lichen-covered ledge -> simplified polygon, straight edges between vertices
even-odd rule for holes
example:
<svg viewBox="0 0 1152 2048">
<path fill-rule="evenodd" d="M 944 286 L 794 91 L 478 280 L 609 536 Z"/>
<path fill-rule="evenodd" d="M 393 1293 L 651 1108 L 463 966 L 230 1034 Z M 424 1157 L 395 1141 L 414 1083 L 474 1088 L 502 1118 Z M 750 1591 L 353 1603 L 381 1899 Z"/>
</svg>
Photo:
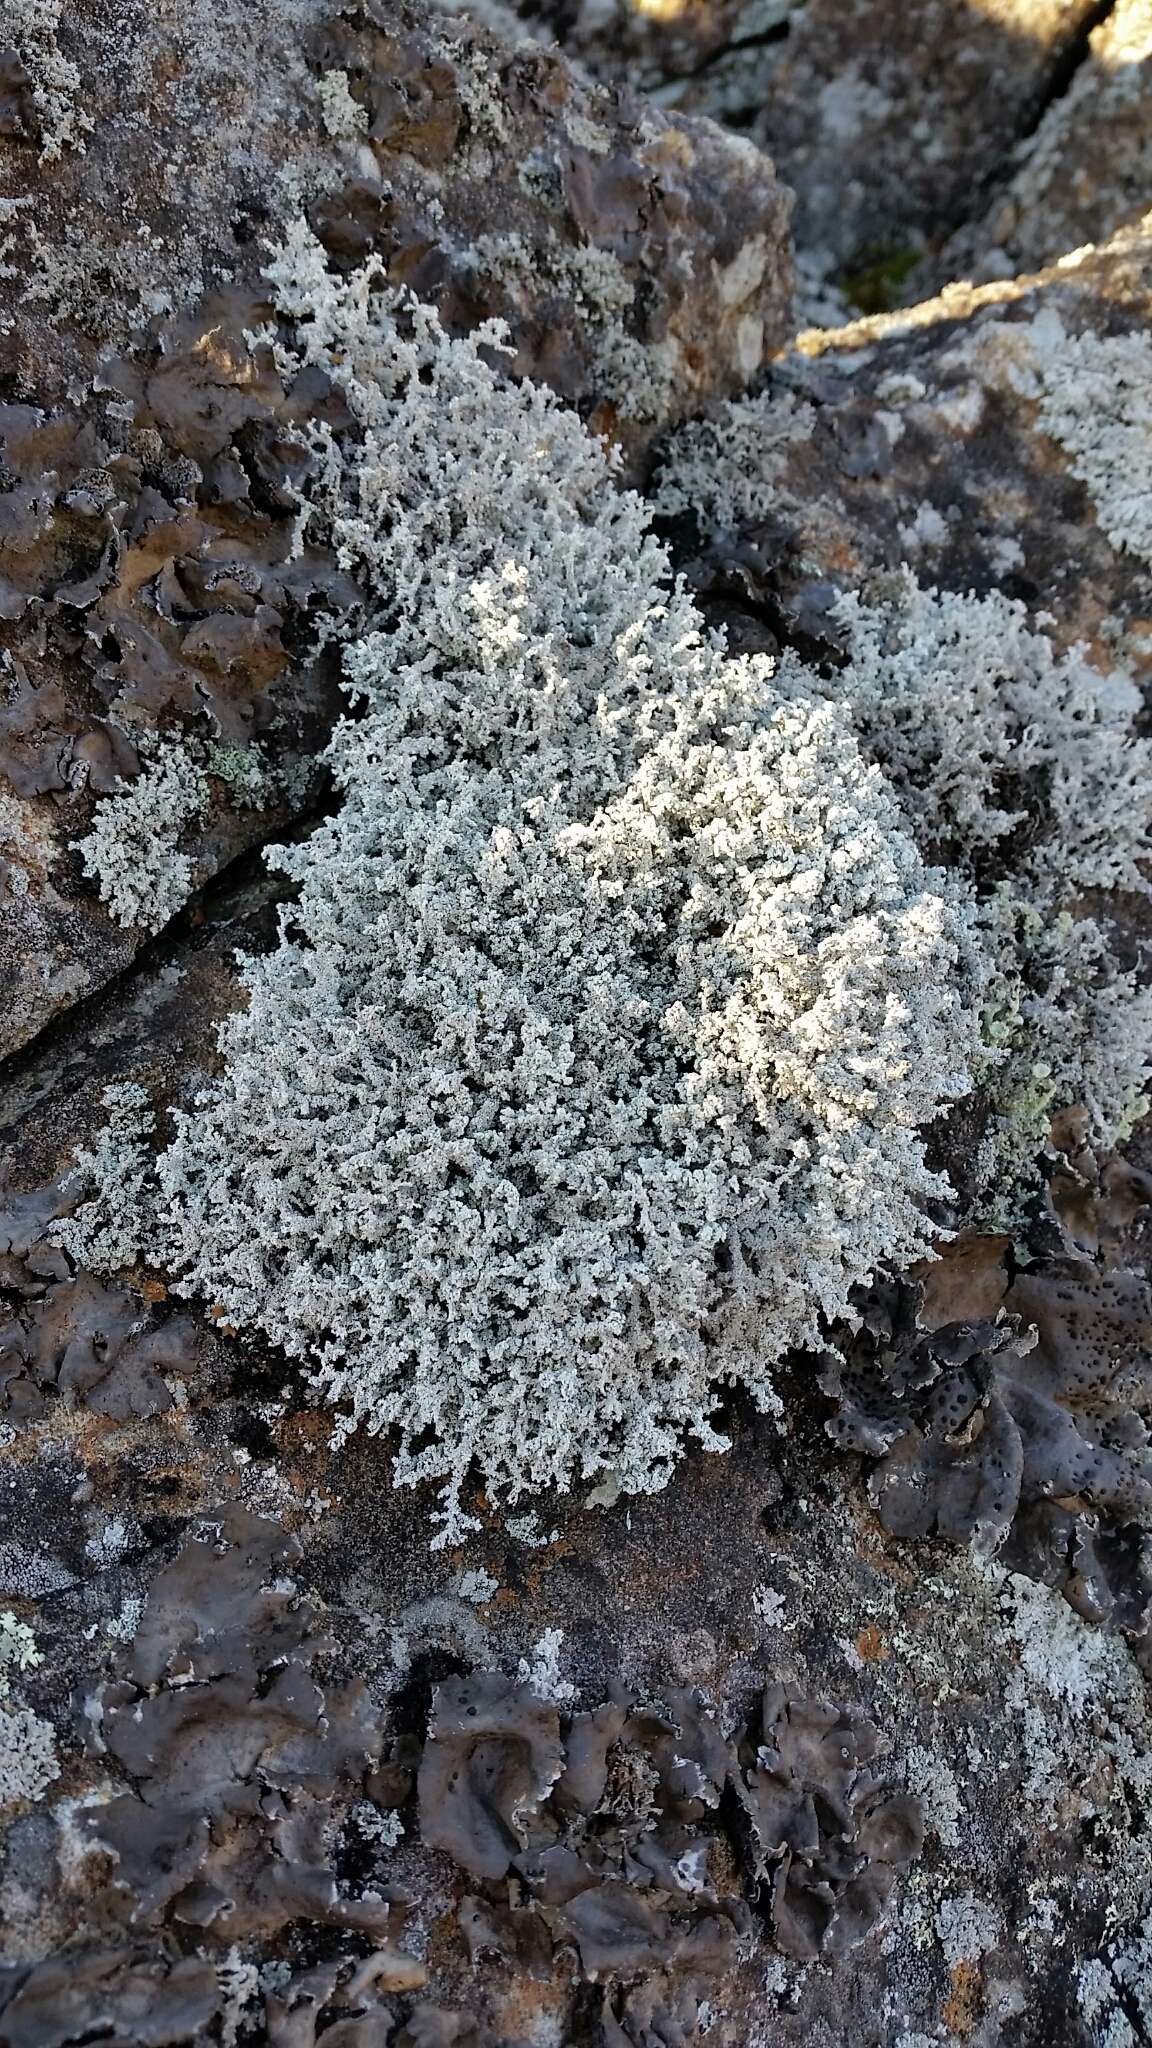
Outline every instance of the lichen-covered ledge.
<svg viewBox="0 0 1152 2048">
<path fill-rule="evenodd" d="M 314 764 L 334 717 L 336 658 L 324 642 L 355 614 L 357 591 L 299 519 L 313 429 L 340 430 L 323 376 L 286 384 L 247 336 L 261 322 L 265 241 L 289 203 L 308 203 L 337 265 L 373 246 L 465 330 L 495 312 L 510 318 L 519 366 L 550 380 L 636 453 L 657 427 L 751 374 L 787 334 L 787 202 L 765 158 L 702 122 L 672 120 L 578 80 L 563 59 L 525 58 L 463 25 L 423 23 L 401 5 L 342 11 L 291 0 L 265 10 L 283 33 L 245 23 L 259 82 L 230 151 L 200 146 L 196 125 L 223 104 L 205 81 L 223 30 L 219 10 L 196 1 L 174 29 L 190 87 L 176 102 L 155 82 L 164 68 L 149 23 L 77 9 L 50 21 L 19 59 L 30 78 L 0 139 L 0 169 L 14 194 L 0 298 L 0 359 L 15 399 L 0 415 L 7 490 L 0 546 L 0 947 L 9 991 L 0 1055 L 127 965 L 138 945 L 239 854 L 282 830 L 318 793 Z M 50 54 L 84 119 L 49 136 L 35 80 Z M 108 251 L 109 192 L 130 187 L 146 250 Z M 141 127 L 152 113 L 167 137 L 163 177 L 149 183 L 140 153 Z M 259 166 L 267 173 L 258 207 L 250 188 Z"/>
</svg>

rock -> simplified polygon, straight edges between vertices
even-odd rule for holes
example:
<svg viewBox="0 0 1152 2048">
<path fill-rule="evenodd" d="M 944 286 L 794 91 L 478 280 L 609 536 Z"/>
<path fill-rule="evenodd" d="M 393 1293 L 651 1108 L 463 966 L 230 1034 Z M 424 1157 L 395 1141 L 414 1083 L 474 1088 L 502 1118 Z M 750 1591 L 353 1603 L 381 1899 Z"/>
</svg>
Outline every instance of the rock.
<svg viewBox="0 0 1152 2048">
<path fill-rule="evenodd" d="M 1086 244 L 1102 242 L 1143 213 L 1152 202 L 1152 13 L 1147 0 L 1119 0 L 1089 37 L 1088 52 L 1065 94 L 1050 104 L 1036 130 L 1020 145 L 1018 168 L 981 218 L 964 226 L 928 265 L 935 282 L 965 276 L 978 282 L 1038 270 Z"/>
<path fill-rule="evenodd" d="M 492 316 L 507 319 L 516 347 L 513 370 L 549 384 L 632 450 L 659 425 L 693 410 L 708 391 L 739 389 L 788 335 L 791 276 L 786 250 L 789 204 L 764 155 L 705 120 L 659 111 L 625 83 L 598 89 L 554 48 L 505 46 L 448 13 L 421 24 L 415 11 L 377 4 L 337 9 L 319 47 L 324 76 L 345 78 L 352 128 L 362 139 L 348 186 L 316 205 L 312 220 L 338 266 L 349 270 L 373 249 L 385 257 L 391 277 L 434 299 L 447 326 L 461 330 Z"/>
<path fill-rule="evenodd" d="M 1035 1211 L 1014 1236 L 981 1234 L 862 1302 L 858 1350 L 778 1369 L 779 1421 L 726 1388 L 716 1416 L 732 1448 L 683 1460 L 664 1491 L 623 1499 L 610 1472 L 586 1500 L 539 1491 L 503 1517 L 468 1480 L 469 1544 L 432 1554 L 429 1492 L 392 1486 L 389 1444 L 364 1432 L 335 1440 L 308 1369 L 150 1268 L 88 1273 L 54 1241 L 76 1148 L 103 1143 L 109 1085 L 145 1090 L 162 1136 L 218 1063 L 217 1025 L 243 997 L 235 956 L 276 945 L 280 886 L 243 854 L 307 825 L 327 799 L 311 768 L 336 710 L 338 646 L 359 602 L 319 523 L 297 543 L 294 500 L 315 422 L 349 433 L 339 393 L 260 342 L 262 238 L 304 207 L 340 270 L 375 250 L 461 328 L 506 316 L 517 359 L 617 440 L 641 483 L 694 408 L 706 419 L 785 341 L 782 190 L 752 145 L 584 80 L 566 59 L 397 6 L 190 0 L 183 10 L 17 0 L 0 54 L 0 158 L 21 204 L 8 214 L 0 558 L 4 1061 L 0 1087 L 0 2048 L 210 2048 L 266 2039 L 272 2048 L 793 2048 L 921 2048 L 948 2035 L 981 2048 L 1077 2048 L 1147 2029 L 1150 1774 L 1147 1328 L 1152 1124 L 1118 1157 L 1092 1151 L 1086 1113 L 1062 1118 Z M 708 617 L 738 644 L 838 664 L 836 590 L 882 582 L 903 559 L 945 592 L 1008 590 L 1068 645 L 1152 680 L 1146 357 L 1152 232 L 1132 224 L 1070 260 L 816 336 L 770 366 L 763 461 L 728 520 L 665 522 Z M 824 105 L 797 143 L 816 223 L 836 146 L 846 162 L 845 251 L 873 194 L 881 223 L 916 143 L 890 112 L 835 144 L 836 105 L 861 108 L 860 79 L 941 140 L 914 168 L 918 233 L 946 234 L 961 160 L 982 175 L 1040 95 L 1082 10 L 926 11 L 922 45 L 890 14 L 885 78 L 858 56 L 863 7 L 836 21 L 821 0 L 780 39 L 779 9 L 702 0 L 673 25 L 633 12 L 630 64 L 660 57 L 719 89 L 732 46 Z M 115 924 L 75 846 L 122 805 L 99 851 L 114 899 L 145 922 Z M 1009 1526 L 1007 1550 L 979 1559 L 951 1540 Z M 1141 900 L 1120 921 L 1134 962 L 1148 922 Z"/>
<path fill-rule="evenodd" d="M 1008 155 L 1039 121 L 1049 99 L 1062 93 L 1101 9 L 1091 0 L 931 0 L 910 14 L 900 0 L 697 0 L 688 5 L 650 4 L 650 0 L 525 0 L 522 10 L 533 33 L 552 32 L 600 78 L 638 81 L 665 105 L 696 109 L 750 133 L 767 150 L 797 195 L 795 234 L 802 265 L 816 278 L 838 274 L 856 304 L 882 306 L 899 302 L 902 285 L 920 252 L 966 220 L 999 178 Z M 1133 37 L 1108 21 L 1092 61 L 1106 67 Z M 1114 176 L 1122 184 L 1130 155 L 1140 152 L 1138 109 L 1128 96 L 1133 141 Z M 1075 237 L 1015 266 L 1032 269 L 1075 244 Z M 1065 178 L 1075 179 L 1075 151 L 1062 155 Z M 1123 214 L 1099 225 L 1091 239 L 1109 233 Z M 1145 15 L 1142 0 L 1133 0 L 1127 14 Z M 1098 147 L 1108 152 L 1108 130 L 1100 128 Z"/>
<path fill-rule="evenodd" d="M 1150 470 L 1140 373 L 1152 300 L 1152 222 L 1030 276 L 978 287 L 958 284 L 916 307 L 801 336 L 798 354 L 784 360 L 766 382 L 788 411 L 770 458 L 771 511 L 758 521 L 737 518 L 691 572 L 699 585 L 714 579 L 714 602 L 725 619 L 759 620 L 820 646 L 820 621 L 836 591 L 907 561 L 921 583 L 959 592 L 999 590 L 1052 617 L 1047 631 L 1060 648 L 1083 641 L 1100 667 L 1123 657 L 1138 681 L 1152 682 L 1152 589 L 1147 534 L 1136 508 Z M 1080 402 L 1092 409 L 1095 458 L 1087 459 Z"/>
<path fill-rule="evenodd" d="M 970 213 L 974 193 L 988 187 L 1014 143 L 1038 117 L 1098 11 L 1091 0 L 996 0 L 974 7 L 957 0 L 934 0 L 917 8 L 913 25 L 901 0 L 812 0 L 795 15 L 753 130 L 797 192 L 796 242 L 844 273 L 850 297 L 885 304 L 922 245 Z"/>
</svg>

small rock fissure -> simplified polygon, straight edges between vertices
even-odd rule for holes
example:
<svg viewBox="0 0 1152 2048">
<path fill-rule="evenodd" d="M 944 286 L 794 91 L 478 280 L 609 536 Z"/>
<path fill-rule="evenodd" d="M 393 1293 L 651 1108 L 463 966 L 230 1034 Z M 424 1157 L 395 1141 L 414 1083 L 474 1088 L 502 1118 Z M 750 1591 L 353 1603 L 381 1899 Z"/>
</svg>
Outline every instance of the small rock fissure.
<svg viewBox="0 0 1152 2048">
<path fill-rule="evenodd" d="M 335 808 L 335 795 L 329 790 L 322 799 L 269 832 L 265 837 L 239 853 L 190 896 L 173 918 L 140 946 L 121 970 L 99 983 L 74 1004 L 54 1014 L 34 1036 L 0 1060 L 0 1124 L 6 1125 L 27 1112 L 27 1101 L 12 1102 L 40 1064 L 55 1053 L 66 1054 L 70 1043 L 115 1007 L 128 1015 L 134 990 L 155 977 L 158 972 L 191 956 L 204 944 L 203 927 L 210 924 L 227 899 L 247 887 L 262 884 L 268 903 L 289 893 L 286 882 L 263 869 L 264 856 L 272 845 L 309 836 Z"/>
<path fill-rule="evenodd" d="M 1063 50 L 1055 59 L 1044 88 L 1016 136 L 1013 148 L 1013 154 L 1034 135 L 1051 107 L 1067 96 L 1079 71 L 1091 56 L 1090 39 L 1115 10 L 1118 0 L 1097 0 L 1095 4 Z"/>
</svg>

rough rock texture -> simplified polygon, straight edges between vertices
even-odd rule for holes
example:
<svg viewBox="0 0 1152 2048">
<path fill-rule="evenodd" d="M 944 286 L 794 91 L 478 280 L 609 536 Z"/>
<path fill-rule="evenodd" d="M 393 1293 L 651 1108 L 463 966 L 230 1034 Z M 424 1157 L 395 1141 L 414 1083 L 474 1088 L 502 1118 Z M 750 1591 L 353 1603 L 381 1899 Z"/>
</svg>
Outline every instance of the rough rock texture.
<svg viewBox="0 0 1152 2048">
<path fill-rule="evenodd" d="M 337 1452 L 282 1358 L 203 1322 L 191 1336 L 155 1274 L 124 1275 L 105 1320 L 112 1368 L 96 1379 L 90 1320 L 78 1328 L 64 1372 L 49 1341 L 78 1286 L 46 1244 L 57 1181 L 79 1133 L 99 1129 L 106 1083 L 145 1076 L 161 1100 L 188 1095 L 232 986 L 231 950 L 268 937 L 267 909 L 254 893 L 214 903 L 192 939 L 104 995 L 16 1065 L 4 1095 L 6 1157 L 21 1162 L 5 1277 L 14 1324 L 35 1334 L 11 1388 L 35 1382 L 35 1399 L 2 1458 L 0 1593 L 29 1623 L 42 1665 L 13 1675 L 13 1701 L 54 1725 L 59 1775 L 38 1807 L 14 1806 L 0 1879 L 10 1971 L 0 2041 L 67 2040 L 109 2014 L 130 2048 L 146 2048 L 145 2013 L 164 2014 L 170 2042 L 226 2042 L 229 2012 L 287 2048 L 347 2024 L 351 2041 L 534 2043 L 862 2042 L 873 2048 L 941 2026 L 980 2044 L 1081 2044 L 1093 2038 L 1080 2010 L 1116 2007 L 1152 1872 L 1137 1812 L 1152 1770 L 1147 1701 L 1125 1634 L 1093 1627 L 1060 1597 L 1077 1545 L 984 1564 L 955 1550 L 962 1528 L 914 1536 L 887 1531 L 825 1427 L 837 1419 L 805 1362 L 784 1388 L 788 1436 L 732 1405 L 730 1453 L 694 1460 L 653 1500 L 592 1510 L 546 1497 L 510 1524 L 474 1500 L 483 1527 L 467 1548 L 431 1560 L 426 1504 L 381 1485 L 380 1445 L 358 1436 Z M 1088 1160 L 1071 1127 L 1053 1164 L 1047 1257 L 1144 1259 L 1141 1171 Z M 931 1268 L 928 1321 L 1001 1312 L 1003 1244 L 963 1268 Z M 108 1407 L 100 1392 L 128 1372 L 143 1343 L 160 1397 Z M 1065 1498 L 1056 1515 L 1072 1540 L 1093 1518 Z"/>
<path fill-rule="evenodd" d="M 0 127 L 5 253 L 0 278 L 0 359 L 8 402 L 0 413 L 0 852 L 9 997 L 0 1050 L 20 1044 L 58 1010 L 122 968 L 144 936 L 178 910 L 196 886 L 316 798 L 310 765 L 334 715 L 336 658 L 320 641 L 351 614 L 356 594 L 324 550 L 298 540 L 298 493 L 310 466 L 309 424 L 341 425 L 324 377 L 307 374 L 285 389 L 265 349 L 246 338 L 265 316 L 261 270 L 281 222 L 307 207 L 339 262 L 375 249 L 456 328 L 507 315 L 523 370 L 552 383 L 633 448 L 711 391 L 735 389 L 785 337 L 788 304 L 787 201 L 762 157 L 704 121 L 671 118 L 580 81 L 559 55 L 516 55 L 462 23 L 426 26 L 402 6 L 362 10 L 262 3 L 230 12 L 202 4 L 165 12 L 17 9 L 14 75 L 25 76 Z M 157 777 L 165 802 L 148 797 L 164 858 L 152 888 L 110 868 L 92 834 L 94 801 L 120 790 L 145 768 Z M 129 870 L 158 861 L 138 832 Z M 163 765 L 179 746 L 183 789 Z"/>
<path fill-rule="evenodd" d="M 695 1454 L 661 1494 L 635 1501 L 541 1496 L 499 1516 L 473 1481 L 468 1545 L 430 1557 L 428 1501 L 389 1486 L 384 1446 L 332 1442 L 296 1366 L 141 1267 L 98 1278 L 54 1242 L 53 1223 L 75 1202 L 74 1148 L 99 1143 L 109 1085 L 136 1083 L 164 1116 L 218 1070 L 217 1026 L 240 1000 L 235 956 L 276 943 L 277 884 L 252 865 L 220 868 L 320 795 L 302 775 L 331 714 L 336 654 L 319 632 L 353 615 L 343 575 L 308 536 L 294 555 L 292 494 L 309 454 L 303 428 L 323 408 L 347 431 L 326 387 L 286 388 L 242 333 L 258 294 L 261 234 L 303 208 L 350 268 L 370 243 L 462 325 L 504 311 L 522 365 L 624 442 L 639 478 L 646 442 L 782 340 L 781 192 L 764 161 L 713 132 L 583 85 L 555 56 L 499 54 L 448 25 L 280 0 L 256 6 L 0 9 L 0 156 L 10 176 L 0 478 L 5 1047 L 0 1071 L 0 2048 L 1128 2048 L 1152 2038 L 1152 1753 L 1148 1691 L 1150 1130 L 1094 1153 L 1076 1113 L 1054 1126 L 1042 1163 L 1048 1192 L 1012 1234 L 963 1238 L 937 1263 L 878 1278 L 823 1358 L 795 1357 L 780 1377 L 780 1422 L 722 1402 L 727 1455 Z M 768 388 L 782 405 L 743 512 L 667 528 L 708 618 L 736 644 L 802 654 L 831 673 L 837 588 L 872 587 L 904 561 L 946 591 L 1004 591 L 1147 682 L 1152 665 L 1145 438 L 1149 241 L 1134 227 L 1072 262 L 1022 212 L 1010 233 L 1055 265 L 807 339 Z M 1004 34 L 1004 10 L 964 11 L 968 46 L 984 54 L 963 74 L 909 34 L 906 9 L 890 49 L 921 80 L 860 182 L 883 194 L 905 166 L 910 232 L 943 242 L 960 164 L 1015 171 L 1003 155 L 1053 82 L 1053 49 L 1091 10 L 1042 11 L 1037 40 Z M 725 85 L 724 49 L 761 76 L 803 49 L 778 35 L 786 8 L 653 8 L 632 23 L 707 92 Z M 98 859 L 124 848 L 114 901 L 160 849 L 174 895 L 205 884 L 190 914 L 146 944 L 96 904 L 99 870 L 69 843 L 92 835 L 93 806 L 137 801 Z M 623 361 L 673 363 L 667 406 L 629 417 L 613 318 L 635 346 Z M 854 120 L 868 115 L 868 67 L 837 53 L 819 91 L 838 85 Z M 861 13 L 811 8 L 805 33 L 842 53 Z M 1125 904 L 1120 939 L 1140 973 L 1147 929 L 1144 899 Z M 801 139 L 822 179 L 836 90 Z M 1054 118 L 1053 217 L 1076 182 Z M 976 1134 L 957 1120 L 942 1161 L 961 1168 Z"/>
<path fill-rule="evenodd" d="M 795 230 L 806 265 L 817 275 L 837 274 L 860 299 L 894 291 L 922 249 L 971 216 L 994 185 L 1013 146 L 1034 128 L 1050 98 L 1059 97 L 1102 10 L 1095 0 L 924 0 L 912 11 L 900 0 L 609 0 L 524 0 L 521 10 L 531 31 L 554 34 L 600 77 L 630 76 L 657 93 L 662 103 L 698 109 L 748 132 L 768 151 L 797 196 Z M 1107 30 L 1093 60 L 1105 66 L 1125 43 Z M 1062 175 L 1075 177 L 1075 130 Z M 1122 213 L 1096 229 L 1095 238 L 1121 222 Z M 1107 129 L 1094 131 L 1107 151 Z"/>
<path fill-rule="evenodd" d="M 1103 241 L 1144 212 L 1152 195 L 1152 8 L 1147 0 L 1118 0 L 1089 38 L 1088 52 L 1065 94 L 1054 101 L 1035 130 L 1020 146 L 1018 167 L 982 217 L 967 224 L 930 262 L 935 282 L 966 276 L 978 281 L 1037 270 L 1088 243 Z"/>
<path fill-rule="evenodd" d="M 517 350 L 514 369 L 549 384 L 609 434 L 635 446 L 654 426 L 692 410 L 708 390 L 740 387 L 788 336 L 791 279 L 785 250 L 790 202 L 761 153 L 702 119 L 662 113 L 623 83 L 598 90 L 553 49 L 506 47 L 446 15 L 424 23 L 396 6 L 338 7 L 317 48 L 324 79 L 343 79 L 344 118 L 352 134 L 349 181 L 311 210 L 312 225 L 342 268 L 351 268 L 372 250 L 385 258 L 391 279 L 433 299 L 450 331 L 469 329 L 491 315 L 507 319 Z"/>
<path fill-rule="evenodd" d="M 854 274 L 900 260 L 970 209 L 974 190 L 989 184 L 1011 144 L 1037 117 L 1075 43 L 1099 12 L 1091 0 L 997 0 L 973 8 L 959 0 L 930 0 L 916 9 L 913 26 L 902 0 L 808 0 L 783 47 L 754 130 L 797 192 L 796 234 L 801 245 Z"/>
<path fill-rule="evenodd" d="M 1152 299 L 1152 228 L 1144 223 L 1035 275 L 980 287 L 959 284 L 915 308 L 800 336 L 799 353 L 783 358 L 764 385 L 802 415 L 773 448 L 767 505 L 755 518 L 713 515 L 708 547 L 688 568 L 694 588 L 714 595 L 718 614 L 736 626 L 742 644 L 771 645 L 779 633 L 828 658 L 836 639 L 821 622 L 839 588 L 857 587 L 905 561 L 923 584 L 960 592 L 999 590 L 1052 619 L 1047 630 L 1060 648 L 1081 641 L 1102 670 L 1121 657 L 1140 683 L 1152 675 L 1152 578 L 1143 553 L 1122 543 L 1109 503 L 1131 477 L 1143 489 L 1139 448 L 1114 441 L 1112 466 L 1095 493 L 1076 471 L 1076 455 L 1043 425 L 1046 381 L 1073 363 L 1078 342 L 1130 337 L 1142 353 Z M 1126 403 L 1134 424 L 1143 416 L 1137 388 Z M 690 530 L 681 541 L 686 560 L 693 544 Z"/>
</svg>

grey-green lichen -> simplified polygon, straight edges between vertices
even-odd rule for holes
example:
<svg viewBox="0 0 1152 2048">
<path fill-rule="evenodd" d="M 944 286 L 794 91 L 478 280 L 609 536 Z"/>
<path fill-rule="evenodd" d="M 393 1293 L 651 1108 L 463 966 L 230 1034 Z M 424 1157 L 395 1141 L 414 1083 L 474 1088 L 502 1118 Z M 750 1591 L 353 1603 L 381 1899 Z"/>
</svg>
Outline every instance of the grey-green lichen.
<svg viewBox="0 0 1152 2048">
<path fill-rule="evenodd" d="M 688 423 L 675 434 L 660 473 L 653 499 L 654 511 L 668 518 L 689 511 L 707 531 L 737 532 L 766 518 L 778 501 L 779 483 L 794 444 L 811 438 L 816 417 L 812 407 L 788 393 L 778 396 L 736 400 L 717 408 L 713 417 Z"/>
<path fill-rule="evenodd" d="M 1021 375 L 1024 390 L 1039 397 L 1037 424 L 1069 454 L 1071 472 L 1086 485 L 1100 526 L 1114 546 L 1152 563 L 1152 344 L 1145 332 L 1103 336 L 1090 332 L 1068 334 L 1055 311 L 1047 308 L 1028 329 L 1032 347 L 1031 371 Z"/>
<path fill-rule="evenodd" d="M 60 48 L 58 37 L 64 0 L 8 0 L 3 23 L 4 38 L 12 42 L 25 62 L 31 82 L 31 100 L 40 127 L 41 160 L 47 163 L 61 156 L 67 147 L 83 148 L 83 132 L 91 127 L 91 117 L 81 108 L 81 78 L 77 66 Z"/>
<path fill-rule="evenodd" d="M 273 800 L 278 783 L 258 750 L 188 738 L 157 741 L 139 777 L 97 803 L 89 832 L 77 845 L 86 875 L 97 882 L 100 898 L 118 924 L 144 931 L 159 931 L 186 903 L 199 877 L 196 855 L 187 848 L 194 828 L 208 818 L 212 805 L 212 776 L 223 783 L 233 802 L 242 808 L 260 809 Z"/>
<path fill-rule="evenodd" d="M 846 644 L 847 662 L 821 679 L 791 653 L 783 658 L 778 684 L 809 699 L 816 690 L 847 710 L 864 755 L 882 767 L 926 862 L 970 913 L 967 987 L 979 1007 L 987 1060 L 981 1077 L 991 1122 L 971 1179 L 977 1185 L 972 1220 L 1011 1230 L 1037 1180 L 1036 1163 L 1053 1113 L 1077 1103 L 1088 1108 L 1100 1143 L 1122 1140 L 1147 1107 L 1152 1060 L 1152 997 L 1116 950 L 1109 907 L 1127 893 L 1146 894 L 1152 827 L 1152 747 L 1137 735 L 1140 695 L 1122 670 L 1102 674 L 1079 647 L 1059 655 L 1045 632 L 1054 621 L 1006 598 L 922 589 L 907 569 L 840 598 L 832 614 Z M 1093 470 L 1116 544 L 1144 547 L 1142 521 L 1152 503 L 1152 440 L 1137 395 L 1136 359 L 1149 349 L 1142 337 L 1070 339 L 1045 316 L 1013 332 L 1007 373 L 1034 395 L 1041 394 L 1040 365 L 1059 362 L 1064 435 L 1087 467 L 1108 452 L 1111 485 Z M 812 431 L 814 411 L 790 396 L 763 396 L 725 406 L 672 437 L 655 499 L 664 513 L 691 512 L 710 535 L 737 534 L 768 515 L 778 498 L 791 444 Z"/>
<path fill-rule="evenodd" d="M 862 750 L 884 770 L 923 855 L 971 909 L 968 927 L 983 965 L 971 968 L 970 987 L 980 989 L 982 1031 L 990 1058 L 984 1077 L 992 1119 L 977 1168 L 981 1219 L 1010 1229 L 1054 1112 L 1077 1103 L 1087 1108 L 1101 1143 L 1122 1139 L 1144 1110 L 1152 1060 L 1152 998 L 1116 955 L 1106 919 L 1108 899 L 1118 892 L 1148 893 L 1145 865 L 1152 846 L 1152 748 L 1134 732 L 1140 697 L 1123 673 L 1101 674 L 1076 647 L 1061 656 L 1022 605 L 994 593 L 986 598 L 921 589 L 906 571 L 865 596 L 846 594 L 834 609 L 850 658 L 821 685 L 849 713 Z M 812 673 L 793 656 L 784 657 L 780 682 L 811 695 Z"/>
<path fill-rule="evenodd" d="M 9 1610 L 0 1610 L 0 1815 L 7 1808 L 35 1800 L 59 1774 L 53 1726 L 12 1698 L 12 1675 L 34 1669 L 42 1662 L 31 1629 Z"/>
<path fill-rule="evenodd" d="M 611 1474 L 626 1491 L 663 1485 L 687 1438 L 720 1447 L 711 1419 L 718 1384 L 737 1381 L 771 1404 L 770 1366 L 791 1346 L 812 1344 L 878 1262 L 926 1252 L 934 1233 L 926 1207 L 948 1189 L 925 1165 L 921 1128 L 969 1089 L 977 1021 L 964 1001 L 965 915 L 929 878 L 880 771 L 863 761 L 842 708 L 778 686 L 765 659 L 729 659 L 704 628 L 603 447 L 543 389 L 507 384 L 484 358 L 499 336 L 449 340 L 430 310 L 388 288 L 375 267 L 337 282 L 302 229 L 270 274 L 300 360 L 321 365 L 342 388 L 360 435 L 345 457 L 322 434 L 316 512 L 375 603 L 378 626 L 347 652 L 346 678 L 362 714 L 337 728 L 329 753 L 341 806 L 305 845 L 275 855 L 298 889 L 276 953 L 244 964 L 247 1007 L 222 1029 L 223 1076 L 177 1125 L 134 1209 L 141 1249 L 238 1326 L 256 1325 L 303 1362 L 348 1427 L 398 1430 L 397 1478 L 443 1483 L 445 1540 L 466 1526 L 460 1491 L 472 1467 L 499 1498 Z M 86 1256 L 105 1227 L 99 1199 L 67 1226 L 68 1242 Z"/>
</svg>

